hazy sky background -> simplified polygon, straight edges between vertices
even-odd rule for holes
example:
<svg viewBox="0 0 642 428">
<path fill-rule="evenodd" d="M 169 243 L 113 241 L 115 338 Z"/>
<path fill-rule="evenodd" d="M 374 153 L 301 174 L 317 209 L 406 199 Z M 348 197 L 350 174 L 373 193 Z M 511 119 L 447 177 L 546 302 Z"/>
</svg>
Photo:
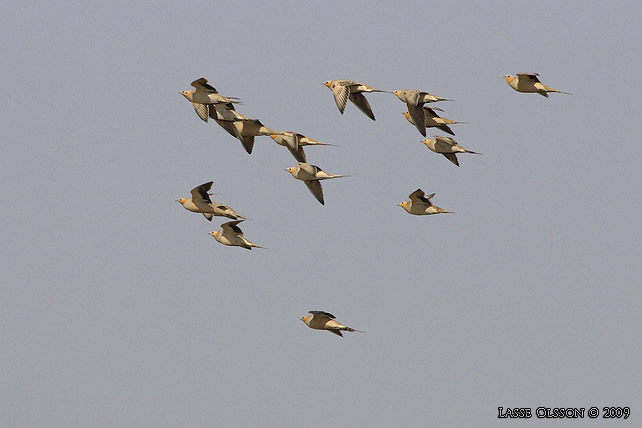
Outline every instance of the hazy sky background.
<svg viewBox="0 0 642 428">
<path fill-rule="evenodd" d="M 0 313 L 2 426 L 10 427 L 451 427 L 490 427 L 514 425 L 515 421 L 497 420 L 497 407 L 632 406 L 628 427 L 640 424 L 642 408 L 641 340 L 642 266 L 641 80 L 642 6 L 639 2 L 446 2 L 398 1 L 383 5 L 363 1 L 287 2 L 33 2 L 0 5 L 3 69 L 1 196 L 3 203 Z M 352 176 L 324 182 L 326 205 L 322 207 L 302 184 L 283 170 L 297 161 L 268 137 L 257 137 L 253 155 L 214 123 L 203 123 L 179 92 L 203 76 L 224 95 L 242 98 L 239 111 L 277 130 L 292 130 L 337 146 L 306 148 L 308 161 L 330 172 Z M 342 117 L 323 81 L 348 78 L 385 90 L 421 89 L 456 101 L 438 104 L 447 118 L 470 123 L 452 126 L 459 144 L 484 155 L 461 155 L 459 169 L 421 144 L 422 136 L 400 115 L 407 108 L 392 94 L 367 95 L 377 119 L 374 123 L 349 103 Z M 269 249 L 248 251 L 221 245 L 207 234 L 227 220 L 187 212 L 174 200 L 212 179 L 216 199 L 252 219 L 241 224 L 247 238 Z M 346 325 L 368 332 L 338 336 L 309 329 L 299 319 L 310 310 L 328 310 Z M 544 83 L 574 95 L 519 94 L 506 85 L 503 75 L 538 71 Z M 417 188 L 436 195 L 434 203 L 457 214 L 412 217 L 396 205 Z M 536 426 L 605 425 L 602 419 L 575 423 L 538 420 Z"/>
</svg>

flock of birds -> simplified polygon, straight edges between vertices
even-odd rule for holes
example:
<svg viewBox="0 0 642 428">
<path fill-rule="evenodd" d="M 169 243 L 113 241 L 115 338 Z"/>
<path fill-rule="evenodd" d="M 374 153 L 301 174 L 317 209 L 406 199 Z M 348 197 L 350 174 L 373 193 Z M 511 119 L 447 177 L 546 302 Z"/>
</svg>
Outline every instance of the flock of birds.
<svg viewBox="0 0 642 428">
<path fill-rule="evenodd" d="M 200 119 L 206 122 L 211 118 L 228 133 L 240 141 L 247 153 L 251 154 L 256 136 L 269 136 L 279 145 L 286 147 L 297 161 L 297 165 L 286 169 L 294 178 L 303 181 L 314 197 L 323 205 L 324 199 L 321 181 L 345 176 L 326 172 L 317 166 L 307 163 L 304 146 L 330 145 L 291 131 L 275 131 L 266 127 L 257 119 L 250 118 L 236 111 L 235 104 L 241 104 L 239 98 L 223 96 L 202 77 L 190 83 L 195 88 L 180 92 L 192 105 Z M 451 100 L 418 90 L 397 90 L 392 92 L 376 89 L 355 81 L 342 79 L 322 83 L 331 90 L 338 109 L 343 114 L 349 99 L 362 113 L 374 121 L 375 116 L 364 93 L 392 93 L 408 107 L 403 116 L 426 138 L 426 128 L 436 128 L 451 135 L 455 135 L 449 125 L 463 123 L 441 117 L 436 113 L 444 110 L 434 107 L 426 107 L 425 104 Z M 226 246 L 236 246 L 250 250 L 254 248 L 263 248 L 245 238 L 243 232 L 238 225 L 246 219 L 229 206 L 212 201 L 210 191 L 214 182 L 210 181 L 191 189 L 191 198 L 176 199 L 184 208 L 192 212 L 201 213 L 210 222 L 215 215 L 233 219 L 221 225 L 222 230 L 209 233 L 215 240 Z M 548 98 L 548 93 L 566 93 L 542 84 L 537 73 L 520 73 L 503 77 L 514 91 L 526 93 L 536 93 Z M 434 205 L 431 201 L 435 193 L 427 195 L 420 188 L 409 194 L 409 201 L 403 201 L 398 205 L 411 215 L 428 215 L 451 212 Z M 445 157 L 458 167 L 457 153 L 479 154 L 461 146 L 451 137 L 436 135 L 431 139 L 422 140 L 428 149 Z M 334 315 L 323 311 L 309 311 L 310 315 L 300 318 L 311 329 L 325 330 L 342 337 L 342 331 L 359 332 L 336 321 Z"/>
</svg>

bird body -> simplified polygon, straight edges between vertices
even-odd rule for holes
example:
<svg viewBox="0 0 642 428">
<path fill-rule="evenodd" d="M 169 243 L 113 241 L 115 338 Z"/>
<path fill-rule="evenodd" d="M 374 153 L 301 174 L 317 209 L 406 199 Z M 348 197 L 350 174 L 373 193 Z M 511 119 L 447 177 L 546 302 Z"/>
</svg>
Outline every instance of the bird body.
<svg viewBox="0 0 642 428">
<path fill-rule="evenodd" d="M 388 92 L 386 91 L 376 89 L 355 81 L 344 79 L 325 81 L 323 84 L 331 90 L 334 96 L 335 102 L 341 114 L 343 115 L 348 99 L 362 112 L 371 119 L 375 121 L 375 117 L 373 111 L 363 93 L 380 92 Z"/>
<path fill-rule="evenodd" d="M 452 120 L 441 117 L 436 113 L 437 110 L 441 111 L 441 109 L 435 107 L 431 108 L 424 106 L 423 108 L 425 119 L 425 128 L 434 127 L 439 129 L 442 131 L 454 136 L 455 135 L 451 128 L 448 125 L 452 124 L 465 123 Z M 411 124 L 415 125 L 414 121 L 408 112 L 404 112 L 403 115 Z"/>
<path fill-rule="evenodd" d="M 293 156 L 298 162 L 306 163 L 306 156 L 302 146 L 311 145 L 317 145 L 330 146 L 331 144 L 324 143 L 310 138 L 303 135 L 302 134 L 289 131 L 285 131 L 278 134 L 273 134 L 269 135 L 276 143 L 287 148 Z"/>
<path fill-rule="evenodd" d="M 406 103 L 410 117 L 412 118 L 412 122 L 420 133 L 424 136 L 426 136 L 426 116 L 422 106 L 426 103 L 441 101 L 451 101 L 447 99 L 429 93 L 417 90 L 409 89 L 411 90 L 397 90 L 393 92 L 402 102 Z"/>
<path fill-rule="evenodd" d="M 320 330 L 326 330 L 343 338 L 342 331 L 353 332 L 363 332 L 346 326 L 333 319 L 335 315 L 321 311 L 309 311 L 310 315 L 302 317 L 301 319 L 309 328 Z"/>
<path fill-rule="evenodd" d="M 548 93 L 551 92 L 569 94 L 568 92 L 563 92 L 545 85 L 538 79 L 539 73 L 518 73 L 516 76 L 512 75 L 505 75 L 504 77 L 509 86 L 516 91 L 524 93 L 537 93 L 548 98 Z"/>
<path fill-rule="evenodd" d="M 216 123 L 231 135 L 239 140 L 248 154 L 251 154 L 254 146 L 254 137 L 267 135 L 280 134 L 278 132 L 266 127 L 257 119 L 252 119 L 239 113 L 235 113 L 239 116 L 240 120 L 230 121 L 215 119 Z"/>
<path fill-rule="evenodd" d="M 324 205 L 324 200 L 322 188 L 320 180 L 345 177 L 343 175 L 331 174 L 327 173 L 317 166 L 308 164 L 300 161 L 296 166 L 285 169 L 288 173 L 289 171 L 293 177 L 304 182 L 310 191 L 321 204 Z"/>
<path fill-rule="evenodd" d="M 204 104 L 209 105 L 209 104 L 230 103 L 239 103 L 238 98 L 221 96 L 216 89 L 207 83 L 207 79 L 203 78 L 199 78 L 190 84 L 196 89 L 181 91 L 180 93 L 192 103 Z"/>
<path fill-rule="evenodd" d="M 235 103 L 239 103 L 238 98 L 230 97 L 224 97 L 219 94 L 217 90 L 207 83 L 207 79 L 201 78 L 192 82 L 191 85 L 196 88 L 179 92 L 191 103 L 197 114 L 203 121 L 207 122 L 209 117 L 227 120 L 239 120 L 235 115 L 235 111 L 233 105 Z"/>
<path fill-rule="evenodd" d="M 207 113 L 210 118 L 219 120 L 224 121 L 256 121 L 256 119 L 253 119 L 246 116 L 237 112 L 234 107 L 233 103 L 216 103 L 218 104 L 204 105 L 200 105 L 208 108 Z"/>
<path fill-rule="evenodd" d="M 442 101 L 451 101 L 451 100 L 431 94 L 427 92 L 411 89 L 409 90 L 398 90 L 393 92 L 400 100 L 408 104 L 412 105 L 417 106 L 421 104 Z"/>
<path fill-rule="evenodd" d="M 453 138 L 435 135 L 433 139 L 426 139 L 421 142 L 432 151 L 443 155 L 455 165 L 459 167 L 459 163 L 455 153 L 481 154 L 466 149 L 458 144 Z"/>
<path fill-rule="evenodd" d="M 238 224 L 245 220 L 237 220 L 235 221 L 228 222 L 221 225 L 222 229 L 221 231 L 215 231 L 208 233 L 215 239 L 222 244 L 228 246 L 238 246 L 250 250 L 253 248 L 263 248 L 246 239 L 243 235 L 242 231 L 238 226 Z"/>
<path fill-rule="evenodd" d="M 404 201 L 399 204 L 404 210 L 413 215 L 429 215 L 441 213 L 453 213 L 433 205 L 431 201 L 435 194 L 426 195 L 421 189 L 418 189 L 409 195 L 410 201 Z"/>
<path fill-rule="evenodd" d="M 181 198 L 177 200 L 183 207 L 189 211 L 203 214 L 207 220 L 211 221 L 213 216 L 221 216 L 233 219 L 246 218 L 229 207 L 220 203 L 211 201 L 209 191 L 211 189 L 213 182 L 211 181 L 196 187 L 191 192 L 193 198 Z"/>
</svg>

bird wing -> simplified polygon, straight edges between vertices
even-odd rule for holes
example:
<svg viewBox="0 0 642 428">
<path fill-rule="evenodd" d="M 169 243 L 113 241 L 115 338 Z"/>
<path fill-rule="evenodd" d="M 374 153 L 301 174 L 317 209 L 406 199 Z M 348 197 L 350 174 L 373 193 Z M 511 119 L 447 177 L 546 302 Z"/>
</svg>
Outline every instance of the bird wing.
<svg viewBox="0 0 642 428">
<path fill-rule="evenodd" d="M 457 142 L 451 138 L 443 136 L 435 135 L 434 138 L 436 141 L 436 147 L 446 150 L 450 150 L 453 146 L 457 145 Z"/>
<path fill-rule="evenodd" d="M 533 82 L 534 83 L 540 82 L 540 81 L 537 76 L 539 76 L 539 74 L 537 73 L 518 73 L 517 76 L 520 79 L 529 80 Z"/>
<path fill-rule="evenodd" d="M 343 336 L 340 330 L 332 329 L 328 329 L 326 330 L 337 335 L 341 337 L 343 337 Z"/>
<path fill-rule="evenodd" d="M 424 106 L 423 108 L 425 116 L 432 118 L 437 117 L 441 117 L 435 112 L 438 111 L 444 111 L 440 108 L 434 107 L 428 107 Z"/>
<path fill-rule="evenodd" d="M 286 146 L 289 151 L 298 162 L 302 162 L 305 163 L 306 161 L 306 156 L 304 151 L 303 146 L 300 146 L 296 149 L 290 148 L 292 147 Z"/>
<path fill-rule="evenodd" d="M 192 199 L 194 203 L 203 202 L 208 203 L 212 203 L 208 193 L 211 188 L 213 184 L 213 181 L 211 181 L 198 186 L 191 190 Z"/>
<path fill-rule="evenodd" d="M 330 313 L 329 313 L 322 311 L 308 311 L 308 313 L 309 313 L 316 316 L 322 316 L 326 317 L 330 319 L 334 319 L 336 317 Z"/>
<path fill-rule="evenodd" d="M 203 121 L 207 122 L 210 114 L 210 110 L 208 106 L 208 105 L 196 103 L 192 103 L 193 106 L 197 114 Z"/>
<path fill-rule="evenodd" d="M 348 87 L 335 82 L 331 85 L 331 89 L 334 96 L 335 102 L 342 115 L 345 109 L 350 92 Z"/>
<path fill-rule="evenodd" d="M 244 116 L 237 112 L 236 111 L 232 103 L 220 103 L 216 104 L 209 105 L 209 116 L 213 119 L 228 121 L 244 120 Z"/>
<path fill-rule="evenodd" d="M 449 126 L 445 124 L 439 124 L 435 126 L 442 131 L 454 136 L 455 134 Z"/>
<path fill-rule="evenodd" d="M 423 111 L 422 107 L 407 103 L 408 111 L 414 123 L 416 128 L 424 137 L 426 136 L 425 115 L 424 111 Z"/>
<path fill-rule="evenodd" d="M 350 100 L 357 108 L 371 119 L 375 121 L 375 117 L 373 112 L 366 97 L 361 93 L 350 93 L 349 96 Z"/>
<path fill-rule="evenodd" d="M 299 162 L 298 167 L 303 171 L 311 176 L 316 177 L 319 171 L 322 169 L 318 167 L 319 166 Z"/>
<path fill-rule="evenodd" d="M 243 147 L 249 155 L 250 154 L 251 154 L 253 149 L 254 143 L 254 136 L 241 136 L 239 138 Z"/>
<path fill-rule="evenodd" d="M 203 90 L 201 91 L 217 93 L 219 92 L 213 87 L 207 83 L 207 79 L 206 79 L 202 77 L 192 82 L 191 85 L 192 86 L 198 90 Z"/>
<path fill-rule="evenodd" d="M 426 93 L 416 90 L 406 90 L 405 93 L 405 101 L 407 104 L 411 104 L 415 106 L 416 106 L 420 103 L 420 99 L 423 94 L 425 94 Z"/>
<path fill-rule="evenodd" d="M 227 121 L 216 119 L 215 119 L 218 125 L 220 126 L 233 137 L 236 138 L 240 139 L 237 130 L 232 121 Z"/>
<path fill-rule="evenodd" d="M 430 199 L 436 195 L 434 193 L 426 196 L 424 192 L 420 189 L 417 189 L 417 190 L 409 195 L 410 200 L 414 203 L 422 203 L 426 204 L 431 205 Z"/>
<path fill-rule="evenodd" d="M 442 153 L 447 159 L 457 166 L 460 166 L 457 158 L 455 153 Z"/>
<path fill-rule="evenodd" d="M 324 205 L 324 200 L 321 182 L 318 180 L 304 180 L 304 182 L 310 191 L 317 200 L 323 205 Z"/>
<path fill-rule="evenodd" d="M 235 220 L 237 221 L 233 221 L 225 223 L 221 225 L 224 234 L 229 233 L 240 236 L 244 236 L 242 231 L 237 225 L 243 221 L 245 220 Z"/>
<path fill-rule="evenodd" d="M 287 134 L 280 135 L 282 139 L 286 144 L 289 149 L 294 150 L 298 149 L 299 145 L 299 135 L 301 134 L 293 133 L 285 133 Z"/>
</svg>

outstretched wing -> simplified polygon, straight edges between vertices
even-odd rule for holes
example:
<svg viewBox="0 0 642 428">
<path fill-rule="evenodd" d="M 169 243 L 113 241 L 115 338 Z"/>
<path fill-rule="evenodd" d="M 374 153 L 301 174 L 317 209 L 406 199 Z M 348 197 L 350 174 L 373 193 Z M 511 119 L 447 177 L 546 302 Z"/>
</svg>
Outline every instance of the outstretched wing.
<svg viewBox="0 0 642 428">
<path fill-rule="evenodd" d="M 234 235 L 242 236 L 243 234 L 242 230 L 237 226 L 240 223 L 244 221 L 245 220 L 235 220 L 237 221 L 233 221 L 225 223 L 221 225 L 224 234 L 229 233 L 236 234 Z"/>
<path fill-rule="evenodd" d="M 309 190 L 318 201 L 323 205 L 324 205 L 324 200 L 322 186 L 320 181 L 318 180 L 304 180 L 304 182 L 308 188 Z"/>
<path fill-rule="evenodd" d="M 375 120 L 374 114 L 368 101 L 365 96 L 361 93 L 349 93 L 349 97 L 352 103 L 362 112 L 371 119 Z"/>
<path fill-rule="evenodd" d="M 348 87 L 344 85 L 333 82 L 330 88 L 334 96 L 335 102 L 342 115 L 345 109 L 350 92 Z"/>
<path fill-rule="evenodd" d="M 203 121 L 207 122 L 210 113 L 209 112 L 209 106 L 204 104 L 194 103 L 192 103 L 193 106 L 197 114 Z"/>
<path fill-rule="evenodd" d="M 517 76 L 520 79 L 529 80 L 534 83 L 540 82 L 540 81 L 537 76 L 539 76 L 539 74 L 537 73 L 518 73 Z"/>
<path fill-rule="evenodd" d="M 336 317 L 330 313 L 329 313 L 322 311 L 307 311 L 311 314 L 317 316 L 324 316 L 330 319 L 334 319 Z"/>
<path fill-rule="evenodd" d="M 192 86 L 198 90 L 202 90 L 206 92 L 210 92 L 217 93 L 219 92 L 213 87 L 207 83 L 207 79 L 206 79 L 202 77 L 192 82 L 191 85 Z"/>
<path fill-rule="evenodd" d="M 426 196 L 424 192 L 420 189 L 417 189 L 417 190 L 409 195 L 410 200 L 414 203 L 422 203 L 426 204 L 431 205 L 430 199 L 434 197 L 436 195 L 434 193 Z"/>
<path fill-rule="evenodd" d="M 407 103 L 408 111 L 414 123 L 416 128 L 424 137 L 426 136 L 425 115 L 424 110 L 423 112 L 422 106 L 418 106 Z"/>
<path fill-rule="evenodd" d="M 195 203 L 200 202 L 210 203 L 211 201 L 210 197 L 208 193 L 210 191 L 214 181 L 211 181 L 198 186 L 191 190 L 192 199 Z"/>
</svg>

